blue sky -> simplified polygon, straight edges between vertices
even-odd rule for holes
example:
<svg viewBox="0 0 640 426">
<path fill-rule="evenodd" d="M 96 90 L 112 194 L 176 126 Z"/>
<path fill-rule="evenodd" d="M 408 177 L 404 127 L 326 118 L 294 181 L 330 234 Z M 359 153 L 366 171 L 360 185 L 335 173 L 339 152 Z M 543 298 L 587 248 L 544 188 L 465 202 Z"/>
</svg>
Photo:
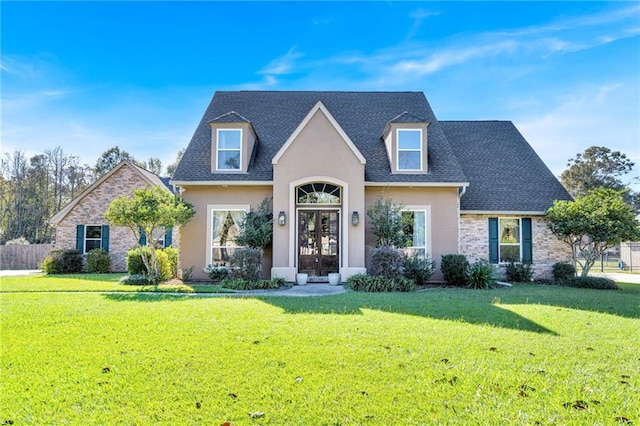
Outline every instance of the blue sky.
<svg viewBox="0 0 640 426">
<path fill-rule="evenodd" d="M 592 145 L 604 145 L 627 154 L 640 167 L 640 5 L 636 2 L 255 2 L 41 2 L 1 2 L 2 153 L 22 150 L 29 156 L 57 146 L 92 165 L 102 152 L 116 144 L 143 161 L 154 155 L 168 165 L 180 149 L 186 146 L 215 90 L 323 90 L 424 91 L 439 120 L 512 120 L 556 176 L 563 172 L 568 159 Z"/>
</svg>

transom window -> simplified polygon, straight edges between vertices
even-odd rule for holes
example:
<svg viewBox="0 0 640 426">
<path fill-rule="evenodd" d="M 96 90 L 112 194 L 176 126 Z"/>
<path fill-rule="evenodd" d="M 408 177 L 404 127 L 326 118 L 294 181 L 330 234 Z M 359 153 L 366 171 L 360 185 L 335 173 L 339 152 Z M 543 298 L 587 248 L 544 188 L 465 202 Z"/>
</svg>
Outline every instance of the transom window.
<svg viewBox="0 0 640 426">
<path fill-rule="evenodd" d="M 328 183 L 316 182 L 318 183 L 312 183 L 300 186 L 297 189 L 297 204 L 328 204 L 339 205 L 341 202 L 341 187 Z"/>
<path fill-rule="evenodd" d="M 94 249 L 98 249 L 102 248 L 102 225 L 85 225 L 84 248 L 84 252 L 87 253 Z"/>
<path fill-rule="evenodd" d="M 242 129 L 217 129 L 217 145 L 216 168 L 218 170 L 240 170 L 241 166 L 241 151 Z"/>
<path fill-rule="evenodd" d="M 236 239 L 239 234 L 240 230 L 239 226 L 244 218 L 245 210 L 215 210 L 214 208 L 211 212 L 211 228 L 212 232 L 211 237 L 211 253 L 210 264 L 227 266 L 233 251 L 240 246 L 236 243 Z"/>
<path fill-rule="evenodd" d="M 397 129 L 397 170 L 422 170 L 422 129 Z"/>
<path fill-rule="evenodd" d="M 521 233 L 520 218 L 499 218 L 499 259 L 501 263 L 515 262 L 519 262 L 522 257 L 521 252 Z"/>
<path fill-rule="evenodd" d="M 401 217 L 403 226 L 404 242 L 403 251 L 410 257 L 414 256 L 421 259 L 425 259 L 428 253 L 427 240 L 427 210 L 409 210 L 401 212 Z"/>
</svg>

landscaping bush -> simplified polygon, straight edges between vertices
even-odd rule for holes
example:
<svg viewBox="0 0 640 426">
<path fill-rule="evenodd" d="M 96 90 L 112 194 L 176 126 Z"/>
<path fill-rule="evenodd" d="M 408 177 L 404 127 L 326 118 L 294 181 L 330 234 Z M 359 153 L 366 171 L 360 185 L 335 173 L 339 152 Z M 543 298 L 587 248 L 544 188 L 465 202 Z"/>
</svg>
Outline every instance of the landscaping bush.
<svg viewBox="0 0 640 426">
<path fill-rule="evenodd" d="M 172 247 L 167 247 L 163 249 L 163 252 L 167 255 L 171 272 L 171 277 L 177 277 L 178 275 L 178 250 Z"/>
<path fill-rule="evenodd" d="M 479 260 L 471 265 L 468 270 L 468 287 L 475 289 L 488 289 L 493 287 L 497 281 L 496 279 L 494 267 L 487 260 Z"/>
<path fill-rule="evenodd" d="M 207 269 L 208 273 L 208 276 L 212 281 L 217 282 L 224 280 L 228 276 L 229 272 L 228 268 L 225 266 L 218 266 L 210 265 Z"/>
<path fill-rule="evenodd" d="M 456 286 L 468 286 L 468 275 L 469 263 L 465 255 L 459 254 L 450 254 L 448 255 L 443 255 L 441 259 L 441 269 L 444 279 L 448 284 Z"/>
<path fill-rule="evenodd" d="M 357 274 L 348 278 L 344 285 L 345 288 L 355 291 L 366 292 L 388 292 L 393 290 L 393 284 L 391 279 L 381 276 L 377 276 L 362 274 Z"/>
<path fill-rule="evenodd" d="M 194 269 L 193 265 L 188 268 L 182 268 L 181 271 L 180 277 L 183 282 L 187 282 L 191 281 Z"/>
<path fill-rule="evenodd" d="M 392 291 L 401 292 L 411 292 L 416 290 L 416 282 L 413 280 L 406 277 L 396 277 L 392 282 Z"/>
<path fill-rule="evenodd" d="M 87 273 L 110 273 L 110 262 L 111 260 L 109 254 L 103 249 L 93 249 L 87 253 L 86 259 L 87 261 Z"/>
<path fill-rule="evenodd" d="M 258 280 L 252 281 L 237 277 L 235 278 L 227 278 L 221 281 L 220 284 L 223 288 L 238 290 L 270 289 L 278 288 L 284 284 L 284 280 L 281 278 L 276 278 L 269 280 Z"/>
<path fill-rule="evenodd" d="M 68 249 L 70 250 L 52 250 L 49 255 L 44 260 L 41 266 L 45 273 L 50 274 L 63 274 L 78 273 L 82 272 L 82 254 L 77 250 Z"/>
<path fill-rule="evenodd" d="M 566 262 L 558 262 L 553 265 L 553 276 L 556 281 L 564 281 L 575 277 L 576 270 L 573 265 Z"/>
<path fill-rule="evenodd" d="M 129 275 L 148 275 L 148 272 L 142 260 L 139 248 L 128 250 L 126 262 Z M 165 281 L 173 276 L 171 266 L 168 255 L 163 250 L 157 249 L 155 251 L 159 272 L 159 281 Z M 146 246 L 142 247 L 143 253 L 150 258 L 150 251 L 153 250 L 149 247 Z"/>
<path fill-rule="evenodd" d="M 384 277 L 391 280 L 402 275 L 405 256 L 403 252 L 390 246 L 382 246 L 371 250 L 370 275 Z"/>
<path fill-rule="evenodd" d="M 259 248 L 241 247 L 234 250 L 230 260 L 231 267 L 230 272 L 231 278 L 240 278 L 247 281 L 259 281 L 262 277 L 262 259 L 263 251 Z"/>
<path fill-rule="evenodd" d="M 511 262 L 507 265 L 506 272 L 506 280 L 511 283 L 516 282 L 530 282 L 533 277 L 533 272 L 530 264 L 524 263 L 517 263 Z"/>
<path fill-rule="evenodd" d="M 613 280 L 605 278 L 588 276 L 586 277 L 573 277 L 565 280 L 561 282 L 561 285 L 570 287 L 581 288 L 597 289 L 608 290 L 618 290 L 619 288 Z"/>
<path fill-rule="evenodd" d="M 414 284 L 421 285 L 427 284 L 435 271 L 436 263 L 428 258 L 424 259 L 414 256 L 410 257 L 406 257 L 404 261 L 404 268 L 403 275 L 407 278 L 414 281 Z"/>
<path fill-rule="evenodd" d="M 119 281 L 120 284 L 131 285 L 152 285 L 154 284 L 148 275 L 140 274 L 132 274 L 127 276 L 122 277 Z"/>
</svg>

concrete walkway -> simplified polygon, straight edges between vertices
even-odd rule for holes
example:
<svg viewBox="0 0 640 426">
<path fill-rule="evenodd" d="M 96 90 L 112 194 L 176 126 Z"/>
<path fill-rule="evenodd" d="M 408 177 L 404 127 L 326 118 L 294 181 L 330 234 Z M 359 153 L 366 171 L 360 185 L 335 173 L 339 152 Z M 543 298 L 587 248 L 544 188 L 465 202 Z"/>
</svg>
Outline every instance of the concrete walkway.
<svg viewBox="0 0 640 426">
<path fill-rule="evenodd" d="M 295 285 L 286 289 L 262 290 L 239 291 L 231 294 L 236 295 L 267 296 L 284 296 L 297 297 L 320 296 L 339 294 L 347 292 L 343 285 L 334 286 L 327 284 L 308 284 L 303 286 Z M 223 293 L 220 295 L 231 295 L 228 293 Z"/>
</svg>

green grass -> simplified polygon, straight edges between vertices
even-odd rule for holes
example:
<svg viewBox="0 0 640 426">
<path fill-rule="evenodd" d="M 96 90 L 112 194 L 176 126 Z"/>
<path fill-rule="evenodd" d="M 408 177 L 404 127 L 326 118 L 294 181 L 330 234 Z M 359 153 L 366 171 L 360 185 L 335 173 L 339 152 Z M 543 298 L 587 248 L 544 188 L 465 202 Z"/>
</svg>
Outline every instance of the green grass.
<svg viewBox="0 0 640 426">
<path fill-rule="evenodd" d="M 155 286 L 150 285 L 140 286 L 119 284 L 118 280 L 126 274 L 83 274 L 61 275 L 43 275 L 37 275 L 4 277 L 0 277 L 0 293 L 17 292 L 158 292 L 181 293 L 226 293 L 233 292 L 215 285 L 197 284 L 163 284 Z"/>
<path fill-rule="evenodd" d="M 483 290 L 441 289 L 405 294 L 375 294 L 347 293 L 333 296 L 302 298 L 274 297 L 223 297 L 205 298 L 151 294 L 0 293 L 1 371 L 0 424 L 138 424 L 275 425 L 560 424 L 575 425 L 640 423 L 640 285 L 621 284 L 621 291 L 586 290 L 551 286 L 518 285 L 510 289 Z"/>
</svg>

